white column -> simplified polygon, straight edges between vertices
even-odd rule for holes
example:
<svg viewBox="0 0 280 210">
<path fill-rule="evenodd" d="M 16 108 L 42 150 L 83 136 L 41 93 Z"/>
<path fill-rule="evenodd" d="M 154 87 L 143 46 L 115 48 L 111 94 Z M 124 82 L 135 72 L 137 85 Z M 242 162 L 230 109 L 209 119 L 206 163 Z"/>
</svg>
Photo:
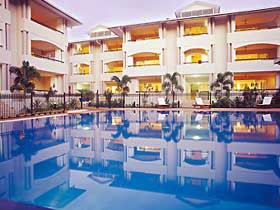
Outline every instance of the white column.
<svg viewBox="0 0 280 210">
<path fill-rule="evenodd" d="M 183 37 L 185 33 L 184 32 L 184 23 L 181 22 L 180 25 L 180 37 Z"/>
<path fill-rule="evenodd" d="M 130 89 L 130 93 L 136 93 L 136 91 L 139 91 L 139 80 L 137 79 L 132 79 L 130 84 L 129 85 Z"/>
<path fill-rule="evenodd" d="M 232 16 L 231 19 L 231 27 L 232 27 L 231 31 L 234 32 L 235 32 L 236 26 L 236 20 L 235 16 Z"/>
<path fill-rule="evenodd" d="M 158 31 L 159 29 L 159 38 L 162 39 L 163 39 L 163 33 L 162 24 L 160 24 L 159 27 Z"/>
<path fill-rule="evenodd" d="M 280 44 L 277 49 L 277 58 L 280 58 Z"/>
<path fill-rule="evenodd" d="M 277 72 L 276 75 L 276 87 L 274 88 L 279 89 L 280 87 L 280 72 Z"/>
<path fill-rule="evenodd" d="M 210 17 L 209 19 L 208 17 L 207 22 L 207 28 L 208 34 L 212 34 L 212 27 L 211 22 L 212 22 Z"/>
</svg>

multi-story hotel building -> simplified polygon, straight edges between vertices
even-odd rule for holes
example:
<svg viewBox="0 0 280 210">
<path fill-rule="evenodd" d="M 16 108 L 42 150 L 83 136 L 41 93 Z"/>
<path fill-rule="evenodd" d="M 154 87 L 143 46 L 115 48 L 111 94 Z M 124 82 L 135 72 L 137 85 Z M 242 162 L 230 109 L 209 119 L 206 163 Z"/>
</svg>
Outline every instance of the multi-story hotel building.
<svg viewBox="0 0 280 210">
<path fill-rule="evenodd" d="M 154 91 L 161 91 L 161 85 L 164 74 L 178 72 L 182 75 L 181 80 L 185 92 L 193 94 L 198 92 L 208 91 L 210 82 L 214 80 L 217 73 L 221 72 L 230 71 L 234 73 L 234 90 L 243 90 L 246 86 L 261 88 L 280 88 L 280 65 L 276 64 L 280 54 L 280 7 L 227 13 L 220 13 L 220 6 L 198 1 L 176 11 L 176 18 L 137 24 L 112 27 L 98 26 L 91 31 L 87 40 L 68 43 L 66 28 L 82 24 L 77 20 L 45 0 L 41 1 L 29 0 L 20 1 L 0 0 L 0 91 L 8 90 L 13 80 L 9 72 L 9 66 L 21 66 L 22 60 L 27 60 L 40 71 L 42 77 L 40 81 L 36 81 L 36 90 L 47 90 L 52 86 L 60 92 L 70 90 L 74 92 L 80 89 L 90 89 L 101 93 L 109 88 L 116 92 L 116 84 L 111 81 L 111 76 L 129 75 L 132 79 L 130 85 L 131 93 L 144 90 L 148 87 Z"/>
<path fill-rule="evenodd" d="M 13 79 L 9 72 L 9 66 L 21 66 L 23 60 L 29 61 L 30 65 L 34 66 L 40 71 L 41 77 L 40 81 L 35 81 L 37 90 L 48 90 L 52 85 L 59 91 L 65 91 L 64 87 L 68 87 L 68 70 L 67 49 L 68 45 L 67 28 L 82 24 L 80 22 L 68 14 L 44 0 L 36 1 L 38 0 L 0 0 L 0 91 L 9 90 L 9 88 Z"/>
<path fill-rule="evenodd" d="M 241 91 L 247 86 L 261 88 L 280 88 L 280 66 L 274 62 L 280 55 L 280 7 L 227 13 L 220 13 L 220 6 L 198 1 L 176 11 L 176 18 L 159 21 L 112 27 L 97 26 L 89 34 L 89 39 L 70 43 L 69 48 L 69 60 L 70 76 L 69 80 L 72 90 L 83 89 L 90 89 L 96 91 L 103 92 L 109 88 L 115 91 L 116 86 L 111 80 L 112 76 L 129 75 L 132 79 L 130 86 L 131 92 L 142 91 L 149 85 L 155 91 L 161 91 L 161 83 L 166 73 L 179 72 L 182 76 L 181 83 L 187 93 L 195 93 L 199 91 L 208 91 L 210 82 L 214 80 L 217 73 L 221 72 L 230 71 L 234 73 L 234 88 Z"/>
</svg>

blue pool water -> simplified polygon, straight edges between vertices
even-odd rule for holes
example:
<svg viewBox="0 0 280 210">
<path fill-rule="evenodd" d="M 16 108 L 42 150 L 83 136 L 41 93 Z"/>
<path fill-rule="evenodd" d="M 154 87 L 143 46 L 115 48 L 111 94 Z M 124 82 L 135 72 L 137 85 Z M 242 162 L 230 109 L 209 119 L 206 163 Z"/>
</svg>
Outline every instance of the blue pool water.
<svg viewBox="0 0 280 210">
<path fill-rule="evenodd" d="M 280 209 L 280 113 L 226 112 L 198 113 L 190 112 L 123 111 L 106 112 L 29 120 L 14 122 L 0 123 L 0 199 L 16 201 L 55 209 L 72 210 L 149 210 L 222 209 L 252 209 L 257 210 Z M 5 208 L 0 206 L 1 210 Z"/>
</svg>

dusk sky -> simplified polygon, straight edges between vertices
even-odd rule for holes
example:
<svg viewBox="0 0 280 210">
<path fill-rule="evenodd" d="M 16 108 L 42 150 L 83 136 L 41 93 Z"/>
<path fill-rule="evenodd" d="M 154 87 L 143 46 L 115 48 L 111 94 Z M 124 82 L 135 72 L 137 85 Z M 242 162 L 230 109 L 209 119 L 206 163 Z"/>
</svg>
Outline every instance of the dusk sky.
<svg viewBox="0 0 280 210">
<path fill-rule="evenodd" d="M 88 37 L 87 33 L 95 26 L 99 24 L 110 26 L 120 25 L 134 23 L 144 22 L 169 18 L 175 18 L 174 12 L 177 9 L 194 1 L 190 0 L 50 0 L 50 2 L 54 2 L 55 5 L 79 19 L 83 24 L 82 26 L 76 27 L 70 31 L 69 37 L 71 41 L 84 39 Z M 208 2 L 217 4 L 221 6 L 221 12 L 225 12 L 259 8 L 276 6 L 280 6 L 280 0 L 206 0 Z"/>
</svg>

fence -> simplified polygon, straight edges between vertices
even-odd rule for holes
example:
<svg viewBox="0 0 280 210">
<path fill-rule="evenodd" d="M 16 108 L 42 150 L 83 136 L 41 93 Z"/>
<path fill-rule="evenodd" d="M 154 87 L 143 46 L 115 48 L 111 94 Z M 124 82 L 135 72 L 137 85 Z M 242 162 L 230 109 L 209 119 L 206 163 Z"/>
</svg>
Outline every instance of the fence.
<svg viewBox="0 0 280 210">
<path fill-rule="evenodd" d="M 50 95 L 43 93 L 37 93 L 22 95 L 24 94 L 0 94 L 0 118 L 12 118 L 20 116 L 24 116 L 42 114 L 61 113 L 67 110 L 78 109 L 82 108 L 86 103 L 89 106 L 98 108 L 101 107 L 110 107 L 123 108 L 127 107 L 150 108 L 156 107 L 158 103 L 158 99 L 161 98 L 167 99 L 165 93 L 143 92 L 138 92 L 134 94 L 129 94 L 125 95 L 119 94 L 114 94 L 109 97 L 103 94 L 99 94 L 97 90 L 93 97 L 89 98 L 80 94 L 65 94 L 67 93 Z M 212 103 L 216 101 L 213 93 L 205 91 L 206 92 L 199 92 L 194 94 L 186 93 L 179 93 L 168 95 L 167 100 L 172 107 L 185 107 L 183 108 L 191 107 L 196 97 L 201 97 L 205 103 Z M 279 89 L 263 89 L 261 90 L 257 90 L 260 95 L 262 94 L 274 96 L 280 91 Z M 229 97 L 233 100 L 237 97 L 243 96 L 244 91 L 232 91 Z"/>
<path fill-rule="evenodd" d="M 25 116 L 43 114 L 62 113 L 68 110 L 83 108 L 83 104 L 81 98 L 81 94 L 57 94 L 50 96 L 44 93 L 34 93 L 30 94 L 0 94 L 0 119 L 7 118 L 13 118 L 21 116 Z"/>
</svg>

